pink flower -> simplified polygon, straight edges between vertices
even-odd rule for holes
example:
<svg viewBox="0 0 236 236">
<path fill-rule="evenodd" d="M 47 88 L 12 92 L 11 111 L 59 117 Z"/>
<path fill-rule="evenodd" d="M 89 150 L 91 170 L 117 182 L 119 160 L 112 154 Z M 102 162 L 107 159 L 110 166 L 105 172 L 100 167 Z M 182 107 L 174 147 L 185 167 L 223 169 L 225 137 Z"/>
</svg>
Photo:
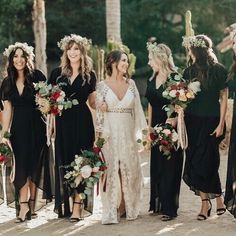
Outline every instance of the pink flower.
<svg viewBox="0 0 236 236">
<path fill-rule="evenodd" d="M 83 178 L 89 178 L 91 176 L 92 170 L 92 168 L 88 165 L 86 165 L 82 167 L 81 170 L 81 174 Z"/>
</svg>

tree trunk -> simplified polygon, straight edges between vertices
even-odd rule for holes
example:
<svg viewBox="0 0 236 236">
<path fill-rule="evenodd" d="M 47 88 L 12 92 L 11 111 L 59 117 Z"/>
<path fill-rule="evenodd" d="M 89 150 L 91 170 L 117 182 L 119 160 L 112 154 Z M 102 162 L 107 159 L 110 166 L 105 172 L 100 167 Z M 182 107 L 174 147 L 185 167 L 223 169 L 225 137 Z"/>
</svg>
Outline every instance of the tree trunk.
<svg viewBox="0 0 236 236">
<path fill-rule="evenodd" d="M 46 58 L 47 60 L 46 51 L 46 28 L 45 9 L 45 1 L 43 0 L 34 0 L 32 16 L 33 22 L 33 28 L 35 40 L 35 56 L 36 54 L 35 61 L 35 65 L 36 69 L 40 69 L 45 75 L 47 75 L 47 71 Z"/>
<path fill-rule="evenodd" d="M 106 21 L 107 37 L 107 41 L 112 40 L 110 41 L 114 41 L 121 42 L 121 38 L 120 27 L 121 23 L 120 14 L 120 0 L 106 0 Z"/>
</svg>

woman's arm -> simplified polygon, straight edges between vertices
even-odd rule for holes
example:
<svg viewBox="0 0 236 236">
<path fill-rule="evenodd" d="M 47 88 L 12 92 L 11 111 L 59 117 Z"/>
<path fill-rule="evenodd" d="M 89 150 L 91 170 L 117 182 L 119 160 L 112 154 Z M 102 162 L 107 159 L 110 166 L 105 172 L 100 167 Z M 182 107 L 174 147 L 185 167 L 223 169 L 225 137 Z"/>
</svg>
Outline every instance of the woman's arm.
<svg viewBox="0 0 236 236">
<path fill-rule="evenodd" d="M 220 119 L 219 123 L 217 127 L 211 135 L 214 135 L 215 133 L 216 137 L 217 137 L 221 136 L 223 133 L 224 125 L 225 121 L 225 117 L 227 109 L 228 92 L 228 88 L 224 88 L 224 89 L 220 91 Z"/>
<path fill-rule="evenodd" d="M 152 107 L 150 103 L 148 103 L 148 130 L 151 131 L 152 125 Z"/>
<path fill-rule="evenodd" d="M 90 107 L 95 110 L 96 108 L 96 92 L 95 91 L 91 93 L 90 94 L 88 98 L 88 102 Z"/>
<path fill-rule="evenodd" d="M 12 105 L 10 101 L 6 100 L 5 102 L 4 100 L 4 108 L 2 112 L 2 138 L 3 140 L 4 133 L 9 131 L 11 123 L 12 116 L 13 112 Z"/>
</svg>

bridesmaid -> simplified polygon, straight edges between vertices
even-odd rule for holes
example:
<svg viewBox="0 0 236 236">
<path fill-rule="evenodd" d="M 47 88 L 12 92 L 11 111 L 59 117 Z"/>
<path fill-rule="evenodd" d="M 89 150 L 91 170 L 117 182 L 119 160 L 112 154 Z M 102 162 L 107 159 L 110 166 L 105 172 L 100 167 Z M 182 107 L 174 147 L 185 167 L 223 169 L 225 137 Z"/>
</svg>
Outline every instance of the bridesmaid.
<svg viewBox="0 0 236 236">
<path fill-rule="evenodd" d="M 179 197 L 183 160 L 181 150 L 172 153 L 169 160 L 159 151 L 159 147 L 155 146 L 151 150 L 151 163 L 150 170 L 151 182 L 150 205 L 149 211 L 163 215 L 162 216 L 162 221 L 166 221 L 171 220 L 177 217 L 177 212 L 179 205 Z M 175 126 L 176 122 L 175 118 L 167 119 L 166 113 L 163 109 L 163 106 L 169 104 L 168 100 L 162 97 L 162 94 L 164 90 L 165 83 L 169 78 L 173 78 L 177 74 L 173 60 L 171 50 L 164 44 L 148 43 L 147 47 L 149 54 L 149 64 L 153 70 L 153 76 L 148 80 L 147 85 L 146 96 L 148 100 L 148 125 L 150 129 L 156 125 L 167 122 Z"/>
<path fill-rule="evenodd" d="M 236 218 L 236 165 L 236 99 L 235 95 L 236 89 L 236 39 L 235 35 L 236 37 L 235 31 L 234 33 L 232 45 L 233 53 L 233 63 L 230 70 L 228 77 L 228 84 L 230 92 L 232 92 L 234 99 L 233 117 L 231 133 L 229 150 L 228 157 L 227 178 L 226 183 L 226 189 L 224 202 L 227 208 L 232 215 Z"/>
<path fill-rule="evenodd" d="M 68 98 L 77 99 L 79 104 L 63 112 L 62 116 L 56 117 L 56 128 L 55 151 L 55 212 L 58 213 L 58 217 L 66 217 L 70 216 L 70 222 L 75 222 L 82 219 L 83 201 L 78 194 L 84 191 L 84 186 L 80 185 L 72 194 L 68 193 L 68 190 L 64 183 L 64 178 L 65 172 L 61 166 L 69 165 L 73 161 L 76 154 L 80 154 L 82 150 L 88 150 L 92 148 L 95 139 L 93 122 L 90 110 L 86 102 L 88 101 L 89 106 L 94 109 L 95 107 L 95 94 L 96 78 L 95 74 L 92 70 L 92 60 L 87 54 L 90 43 L 87 39 L 75 34 L 71 34 L 70 36 L 66 36 L 57 44 L 63 52 L 60 67 L 53 70 L 50 77 L 49 82 L 53 84 L 57 84 L 62 83 L 62 89 Z M 73 197 L 72 215 L 70 211 L 70 197 Z"/>
<path fill-rule="evenodd" d="M 219 144 L 222 140 L 224 135 L 224 124 L 227 105 L 227 101 L 228 91 L 226 83 L 227 76 L 227 72 L 223 66 L 216 61 L 217 60 L 212 50 L 212 43 L 211 39 L 204 35 L 198 35 L 184 41 L 184 45 L 188 51 L 190 60 L 189 61 L 190 66 L 184 71 L 184 79 L 188 81 L 197 80 L 201 83 L 201 90 L 193 101 L 188 106 L 185 113 L 185 119 L 188 136 L 188 140 L 189 144 L 186 155 L 186 160 L 184 174 L 183 178 L 185 182 L 196 195 L 200 196 L 202 205 L 199 215 L 197 217 L 198 220 L 206 220 L 210 215 L 212 206 L 210 199 L 216 198 L 217 212 L 218 215 L 225 213 L 223 202 L 221 184 L 218 171 L 220 163 Z"/>
<path fill-rule="evenodd" d="M 15 194 L 16 199 L 12 198 L 7 190 L 8 203 L 16 200 L 16 206 L 20 206 L 19 212 L 17 211 L 17 218 L 16 223 L 18 223 L 31 219 L 31 215 L 36 216 L 34 212 L 37 189 L 40 180 L 41 172 L 44 167 L 39 165 L 42 163 L 42 155 L 47 154 L 46 137 L 46 128 L 44 122 L 42 121 L 40 112 L 36 109 L 34 88 L 33 83 L 46 80 L 46 79 L 42 72 L 34 69 L 33 58 L 34 58 L 33 47 L 28 46 L 27 43 L 20 43 L 18 42 L 5 49 L 4 55 L 8 58 L 6 70 L 7 76 L 3 81 L 0 92 L 1 92 L 1 99 L 5 105 L 2 114 L 2 135 L 9 130 L 11 134 L 10 141 L 2 136 L 1 142 L 6 143 L 12 146 L 15 158 L 15 176 L 14 180 Z M 0 191 L 0 195 L 2 196 L 4 192 Z"/>
</svg>

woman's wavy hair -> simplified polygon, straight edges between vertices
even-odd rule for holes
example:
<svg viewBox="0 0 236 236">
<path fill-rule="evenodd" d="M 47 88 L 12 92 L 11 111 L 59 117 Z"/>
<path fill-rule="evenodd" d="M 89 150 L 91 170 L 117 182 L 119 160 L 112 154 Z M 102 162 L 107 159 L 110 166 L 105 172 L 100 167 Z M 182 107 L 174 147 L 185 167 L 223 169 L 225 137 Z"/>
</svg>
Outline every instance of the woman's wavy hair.
<svg viewBox="0 0 236 236">
<path fill-rule="evenodd" d="M 91 70 L 92 72 L 93 66 L 92 59 L 88 56 L 87 51 L 87 50 L 82 44 L 78 44 L 74 41 L 70 41 L 66 46 L 61 58 L 61 63 L 60 65 L 62 69 L 62 76 L 70 77 L 72 74 L 72 68 L 70 64 L 70 61 L 67 55 L 67 51 L 75 44 L 78 46 L 81 54 L 80 63 L 79 73 L 80 73 L 83 79 L 83 86 L 86 82 L 90 83 L 91 76 L 90 75 Z"/>
<path fill-rule="evenodd" d="M 215 78 L 215 76 L 213 75 L 209 76 L 210 71 L 213 65 L 215 65 L 218 61 L 216 56 L 212 48 L 213 44 L 211 39 L 208 36 L 204 35 L 196 35 L 196 40 L 200 39 L 204 41 L 206 46 L 207 47 L 197 47 L 191 46 L 190 49 L 195 58 L 194 66 L 195 64 L 197 71 L 197 78 L 201 83 L 203 86 L 207 88 L 212 82 Z M 192 65 L 193 63 L 192 59 L 190 58 L 189 57 L 188 65 Z"/>
<path fill-rule="evenodd" d="M 113 71 L 112 70 L 112 64 L 116 63 L 117 65 L 115 66 L 118 66 L 118 62 L 120 61 L 123 54 L 125 54 L 126 55 L 128 59 L 128 63 L 130 64 L 128 54 L 125 52 L 121 50 L 114 50 L 112 51 L 108 54 L 106 58 L 105 63 L 106 74 L 109 76 L 111 76 Z M 130 76 L 128 72 L 128 69 L 126 73 L 124 76 L 125 76 L 127 80 L 128 78 L 129 80 Z"/>
<path fill-rule="evenodd" d="M 11 52 L 8 58 L 4 75 L 7 77 L 4 79 L 9 79 L 10 83 L 9 84 L 10 87 L 8 89 L 9 91 L 12 90 L 13 86 L 15 86 L 17 78 L 18 78 L 18 72 L 14 65 L 13 58 L 14 60 L 15 53 L 17 49 L 21 49 L 23 53 L 23 57 L 25 58 L 26 64 L 25 68 L 24 68 L 25 86 L 31 89 L 32 89 L 32 79 L 34 68 L 34 64 L 32 60 L 29 56 L 22 48 L 18 47 Z"/>
<path fill-rule="evenodd" d="M 152 57 L 155 62 L 156 57 L 157 58 L 161 61 L 162 65 L 162 68 L 166 71 L 175 72 L 176 70 L 176 68 L 173 60 L 172 53 L 171 49 L 165 44 L 161 43 L 159 44 L 157 44 L 154 50 L 149 51 L 149 53 Z"/>
</svg>

